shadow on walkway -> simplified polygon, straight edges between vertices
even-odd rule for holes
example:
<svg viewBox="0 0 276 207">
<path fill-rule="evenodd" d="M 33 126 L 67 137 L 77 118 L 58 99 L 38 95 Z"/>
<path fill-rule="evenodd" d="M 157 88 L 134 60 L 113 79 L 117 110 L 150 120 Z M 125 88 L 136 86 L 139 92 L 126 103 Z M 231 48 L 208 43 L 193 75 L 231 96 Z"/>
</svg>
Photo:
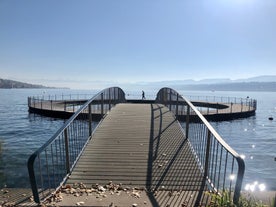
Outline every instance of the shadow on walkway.
<svg viewBox="0 0 276 207">
<path fill-rule="evenodd" d="M 152 206 L 204 206 L 208 201 L 208 195 L 204 192 L 208 191 L 203 174 L 200 170 L 194 155 L 191 149 L 189 141 L 185 137 L 176 119 L 171 118 L 171 114 L 168 108 L 157 104 L 151 104 L 151 128 L 149 149 L 148 162 L 147 182 L 146 186 L 148 192 L 148 196 L 151 202 Z"/>
</svg>

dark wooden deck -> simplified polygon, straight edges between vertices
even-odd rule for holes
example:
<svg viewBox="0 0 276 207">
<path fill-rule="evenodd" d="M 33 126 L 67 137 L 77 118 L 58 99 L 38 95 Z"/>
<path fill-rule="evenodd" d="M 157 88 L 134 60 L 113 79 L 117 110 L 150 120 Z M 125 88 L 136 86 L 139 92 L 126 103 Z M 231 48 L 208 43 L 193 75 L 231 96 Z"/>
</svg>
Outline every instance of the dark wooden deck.
<svg viewBox="0 0 276 207">
<path fill-rule="evenodd" d="M 146 206 L 168 206 L 167 200 L 175 200 L 170 202 L 170 206 L 181 206 L 181 202 L 189 200 L 189 206 L 199 203 L 205 196 L 204 192 L 206 188 L 202 173 L 199 169 L 195 158 L 190 147 L 189 142 L 185 137 L 180 125 L 168 108 L 158 104 L 119 104 L 112 109 L 99 126 L 76 165 L 72 173 L 67 181 L 67 184 L 82 183 L 88 186 L 97 184 L 101 185 L 105 185 L 111 181 L 118 184 L 121 183 L 126 186 L 146 189 L 147 195 L 151 204 Z M 178 199 L 173 199 L 166 193 L 178 191 Z M 126 202 L 122 196 L 122 200 L 117 203 Z M 63 199 L 62 205 L 66 204 L 66 199 Z"/>
</svg>

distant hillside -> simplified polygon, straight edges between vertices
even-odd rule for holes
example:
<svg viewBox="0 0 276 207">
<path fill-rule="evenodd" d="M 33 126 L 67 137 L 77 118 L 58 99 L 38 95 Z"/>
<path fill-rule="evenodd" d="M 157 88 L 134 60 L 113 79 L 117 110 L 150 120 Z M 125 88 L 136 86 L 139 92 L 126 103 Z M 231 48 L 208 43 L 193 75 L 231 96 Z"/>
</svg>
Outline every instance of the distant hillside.
<svg viewBox="0 0 276 207">
<path fill-rule="evenodd" d="M 162 87 L 170 87 L 179 90 L 189 90 L 212 91 L 265 91 L 276 92 L 276 75 L 268 75 L 266 76 L 259 76 L 246 79 L 239 79 L 235 80 L 227 79 L 210 79 L 194 80 L 190 79 L 182 80 L 162 81 L 156 82 L 145 82 L 136 84 L 136 87 L 142 88 L 143 87 L 147 87 L 151 88 L 158 89 Z"/>
<path fill-rule="evenodd" d="M 50 88 L 42 85 L 37 85 L 26 83 L 21 82 L 17 81 L 10 80 L 6 79 L 1 79 L 0 77 L 0 88 L 8 89 L 15 88 Z"/>
<path fill-rule="evenodd" d="M 265 91 L 276 92 L 276 82 L 238 82 L 236 83 L 226 83 L 208 84 L 188 85 L 180 85 L 174 87 L 177 89 L 187 90 L 191 90 L 218 91 Z"/>
</svg>

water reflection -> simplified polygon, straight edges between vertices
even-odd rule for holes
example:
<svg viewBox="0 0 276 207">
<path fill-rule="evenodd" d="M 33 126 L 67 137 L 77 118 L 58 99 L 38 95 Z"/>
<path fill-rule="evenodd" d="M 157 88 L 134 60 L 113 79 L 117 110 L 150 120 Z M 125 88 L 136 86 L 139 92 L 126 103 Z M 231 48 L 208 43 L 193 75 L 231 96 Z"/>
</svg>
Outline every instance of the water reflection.
<svg viewBox="0 0 276 207">
<path fill-rule="evenodd" d="M 260 183 L 260 185 L 258 181 L 254 181 L 253 183 L 248 183 L 246 184 L 244 189 L 247 191 L 252 191 L 250 192 L 259 191 L 265 191 L 266 187 L 267 186 L 263 183 Z"/>
</svg>

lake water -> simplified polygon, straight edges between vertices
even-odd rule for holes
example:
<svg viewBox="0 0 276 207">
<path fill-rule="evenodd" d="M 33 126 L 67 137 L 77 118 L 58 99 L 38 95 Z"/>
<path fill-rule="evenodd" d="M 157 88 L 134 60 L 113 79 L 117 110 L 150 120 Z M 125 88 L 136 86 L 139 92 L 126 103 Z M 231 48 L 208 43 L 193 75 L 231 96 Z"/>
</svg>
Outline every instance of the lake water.
<svg viewBox="0 0 276 207">
<path fill-rule="evenodd" d="M 63 124 L 65 120 L 50 118 L 28 113 L 27 98 L 29 96 L 43 95 L 46 97 L 57 95 L 57 99 L 59 96 L 68 97 L 69 94 L 90 94 L 87 98 L 92 96 L 97 91 L 79 90 L 33 89 L 0 89 L 0 188 L 4 186 L 11 187 L 29 187 L 29 183 L 26 163 L 29 156 L 32 153 L 50 138 Z M 235 97 L 240 97 L 244 98 L 248 96 L 257 100 L 258 108 L 255 116 L 244 119 L 220 122 L 211 122 L 213 126 L 232 148 L 245 157 L 246 169 L 243 187 L 247 184 L 257 182 L 266 186 L 266 189 L 272 190 L 276 190 L 276 163 L 275 159 L 276 155 L 276 92 L 217 92 L 195 91 L 180 91 L 181 94 L 187 97 L 191 96 L 212 96 Z M 126 91 L 127 98 L 141 98 L 140 92 Z M 157 91 L 146 91 L 146 98 L 153 98 Z M 274 117 L 273 121 L 267 120 L 270 116 Z M 81 95 L 76 95 L 75 97 L 81 97 Z"/>
</svg>

